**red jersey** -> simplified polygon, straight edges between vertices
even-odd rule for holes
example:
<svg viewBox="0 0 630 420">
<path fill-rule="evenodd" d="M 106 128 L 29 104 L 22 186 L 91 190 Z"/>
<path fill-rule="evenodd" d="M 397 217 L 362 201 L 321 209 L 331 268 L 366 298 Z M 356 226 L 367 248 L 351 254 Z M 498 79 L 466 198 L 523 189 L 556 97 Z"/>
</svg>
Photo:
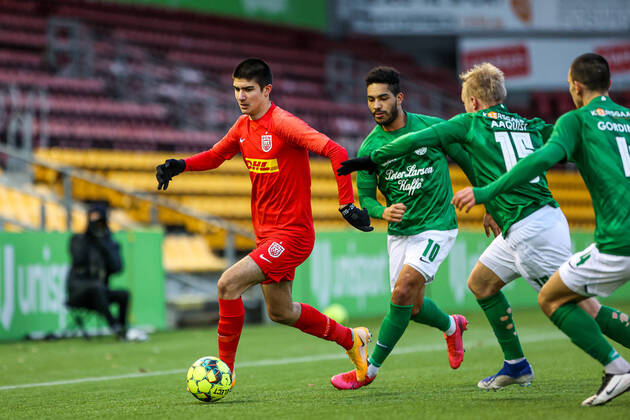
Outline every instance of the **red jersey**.
<svg viewBox="0 0 630 420">
<path fill-rule="evenodd" d="M 251 207 L 253 226 L 258 240 L 262 240 L 270 235 L 281 231 L 303 235 L 314 235 L 311 202 L 311 181 L 308 151 L 329 157 L 332 163 L 332 169 L 337 179 L 340 206 L 354 202 L 353 190 L 350 176 L 337 176 L 336 171 L 342 161 L 348 158 L 345 149 L 292 114 L 273 104 L 259 120 L 252 120 L 246 115 L 242 115 L 223 138 L 209 150 L 185 159 L 187 171 L 197 171 L 213 169 L 240 152 L 249 171 L 252 184 Z"/>
</svg>

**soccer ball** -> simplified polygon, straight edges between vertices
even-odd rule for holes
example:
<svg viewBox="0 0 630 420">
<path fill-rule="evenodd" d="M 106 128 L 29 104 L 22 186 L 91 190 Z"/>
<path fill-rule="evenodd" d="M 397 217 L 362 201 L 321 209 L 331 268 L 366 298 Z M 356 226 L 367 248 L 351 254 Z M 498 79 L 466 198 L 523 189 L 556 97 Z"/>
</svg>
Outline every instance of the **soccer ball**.
<svg viewBox="0 0 630 420">
<path fill-rule="evenodd" d="M 186 380 L 187 390 L 198 399 L 204 402 L 215 402 L 220 400 L 226 396 L 230 391 L 232 386 L 232 381 L 231 372 L 227 364 L 218 358 L 210 356 L 199 358 L 188 370 Z"/>
</svg>

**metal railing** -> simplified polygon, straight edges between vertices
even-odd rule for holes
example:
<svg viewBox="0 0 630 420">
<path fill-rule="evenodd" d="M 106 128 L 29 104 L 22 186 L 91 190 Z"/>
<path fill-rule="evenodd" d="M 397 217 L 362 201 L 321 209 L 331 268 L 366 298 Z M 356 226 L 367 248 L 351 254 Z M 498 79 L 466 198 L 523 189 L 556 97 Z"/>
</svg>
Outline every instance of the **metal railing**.
<svg viewBox="0 0 630 420">
<path fill-rule="evenodd" d="M 25 162 L 47 168 L 61 174 L 64 194 L 62 199 L 57 202 L 65 208 L 67 217 L 67 228 L 71 231 L 73 198 L 71 178 L 75 178 L 113 190 L 136 200 L 150 203 L 151 223 L 158 224 L 158 209 L 163 208 L 203 222 L 209 225 L 226 231 L 225 246 L 225 258 L 228 264 L 234 263 L 236 259 L 236 253 L 235 236 L 240 236 L 250 239 L 256 239 L 253 232 L 220 217 L 201 212 L 197 210 L 183 206 L 179 203 L 164 197 L 159 197 L 157 193 L 140 193 L 115 183 L 103 177 L 86 171 L 64 166 L 41 159 L 10 146 L 0 144 L 0 153 Z M 0 222 L 12 223 L 22 227 L 27 227 L 22 223 L 0 218 Z M 42 206 L 42 220 L 45 220 L 45 206 Z"/>
</svg>

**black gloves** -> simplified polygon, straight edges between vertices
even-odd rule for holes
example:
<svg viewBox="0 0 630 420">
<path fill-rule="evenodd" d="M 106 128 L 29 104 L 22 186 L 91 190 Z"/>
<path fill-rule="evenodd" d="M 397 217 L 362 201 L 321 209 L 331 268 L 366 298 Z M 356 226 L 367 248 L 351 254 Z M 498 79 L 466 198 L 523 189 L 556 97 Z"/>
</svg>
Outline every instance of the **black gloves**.
<svg viewBox="0 0 630 420">
<path fill-rule="evenodd" d="M 183 172 L 186 168 L 186 162 L 182 159 L 169 159 L 164 162 L 166 163 L 156 166 L 156 176 L 158 183 L 157 189 L 167 190 L 169 183 L 173 177 Z"/>
<path fill-rule="evenodd" d="M 367 170 L 371 174 L 375 172 L 378 166 L 371 160 L 369 156 L 365 157 L 355 158 L 344 161 L 341 163 L 341 167 L 337 170 L 337 175 L 347 175 L 353 172 L 360 170 Z"/>
<path fill-rule="evenodd" d="M 339 210 L 346 221 L 350 224 L 357 229 L 365 232 L 369 232 L 373 230 L 373 228 L 370 224 L 370 218 L 366 209 L 361 210 L 354 206 L 354 204 L 350 204 L 345 207 Z"/>
</svg>

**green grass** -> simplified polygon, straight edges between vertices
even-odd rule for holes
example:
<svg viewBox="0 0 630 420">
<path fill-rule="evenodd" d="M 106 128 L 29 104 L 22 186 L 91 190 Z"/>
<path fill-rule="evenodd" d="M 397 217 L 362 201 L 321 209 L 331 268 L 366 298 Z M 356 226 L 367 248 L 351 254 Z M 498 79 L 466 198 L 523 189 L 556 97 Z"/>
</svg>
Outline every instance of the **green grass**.
<svg viewBox="0 0 630 420">
<path fill-rule="evenodd" d="M 236 389 L 221 402 L 214 404 L 200 403 L 185 391 L 185 371 L 197 357 L 216 354 L 216 328 L 155 333 L 147 343 L 121 343 L 108 336 L 91 340 L 69 339 L 56 342 L 19 342 L 0 345 L 0 398 L 0 418 L 93 418 L 187 418 L 256 418 L 326 418 L 519 419 L 617 419 L 628 418 L 630 411 L 630 394 L 623 395 L 604 407 L 582 408 L 579 403 L 599 388 L 601 372 L 599 364 L 574 346 L 537 310 L 515 310 L 516 322 L 526 355 L 535 368 L 536 380 L 529 389 L 513 386 L 497 392 L 486 392 L 476 389 L 477 380 L 496 372 L 502 364 L 502 354 L 481 311 L 466 314 L 472 324 L 463 337 L 467 351 L 463 365 L 456 372 L 449 368 L 442 333 L 413 323 L 396 347 L 400 351 L 389 356 L 373 385 L 354 391 L 338 391 L 329 384 L 330 376 L 353 368 L 338 346 L 303 334 L 291 328 L 275 325 L 246 327 L 241 340 L 237 362 L 241 362 Z M 37 383 L 136 374 L 140 377 L 44 386 Z M 364 321 L 376 336 L 380 319 Z M 630 359 L 630 350 L 616 346 L 623 356 Z M 5 389 L 8 385 L 33 384 L 25 388 Z M 320 358 L 316 361 L 294 360 L 307 357 Z M 179 372 L 147 375 L 171 370 Z M 270 364 L 280 359 L 290 359 L 285 362 Z M 630 305 L 619 306 L 627 312 Z"/>
</svg>

